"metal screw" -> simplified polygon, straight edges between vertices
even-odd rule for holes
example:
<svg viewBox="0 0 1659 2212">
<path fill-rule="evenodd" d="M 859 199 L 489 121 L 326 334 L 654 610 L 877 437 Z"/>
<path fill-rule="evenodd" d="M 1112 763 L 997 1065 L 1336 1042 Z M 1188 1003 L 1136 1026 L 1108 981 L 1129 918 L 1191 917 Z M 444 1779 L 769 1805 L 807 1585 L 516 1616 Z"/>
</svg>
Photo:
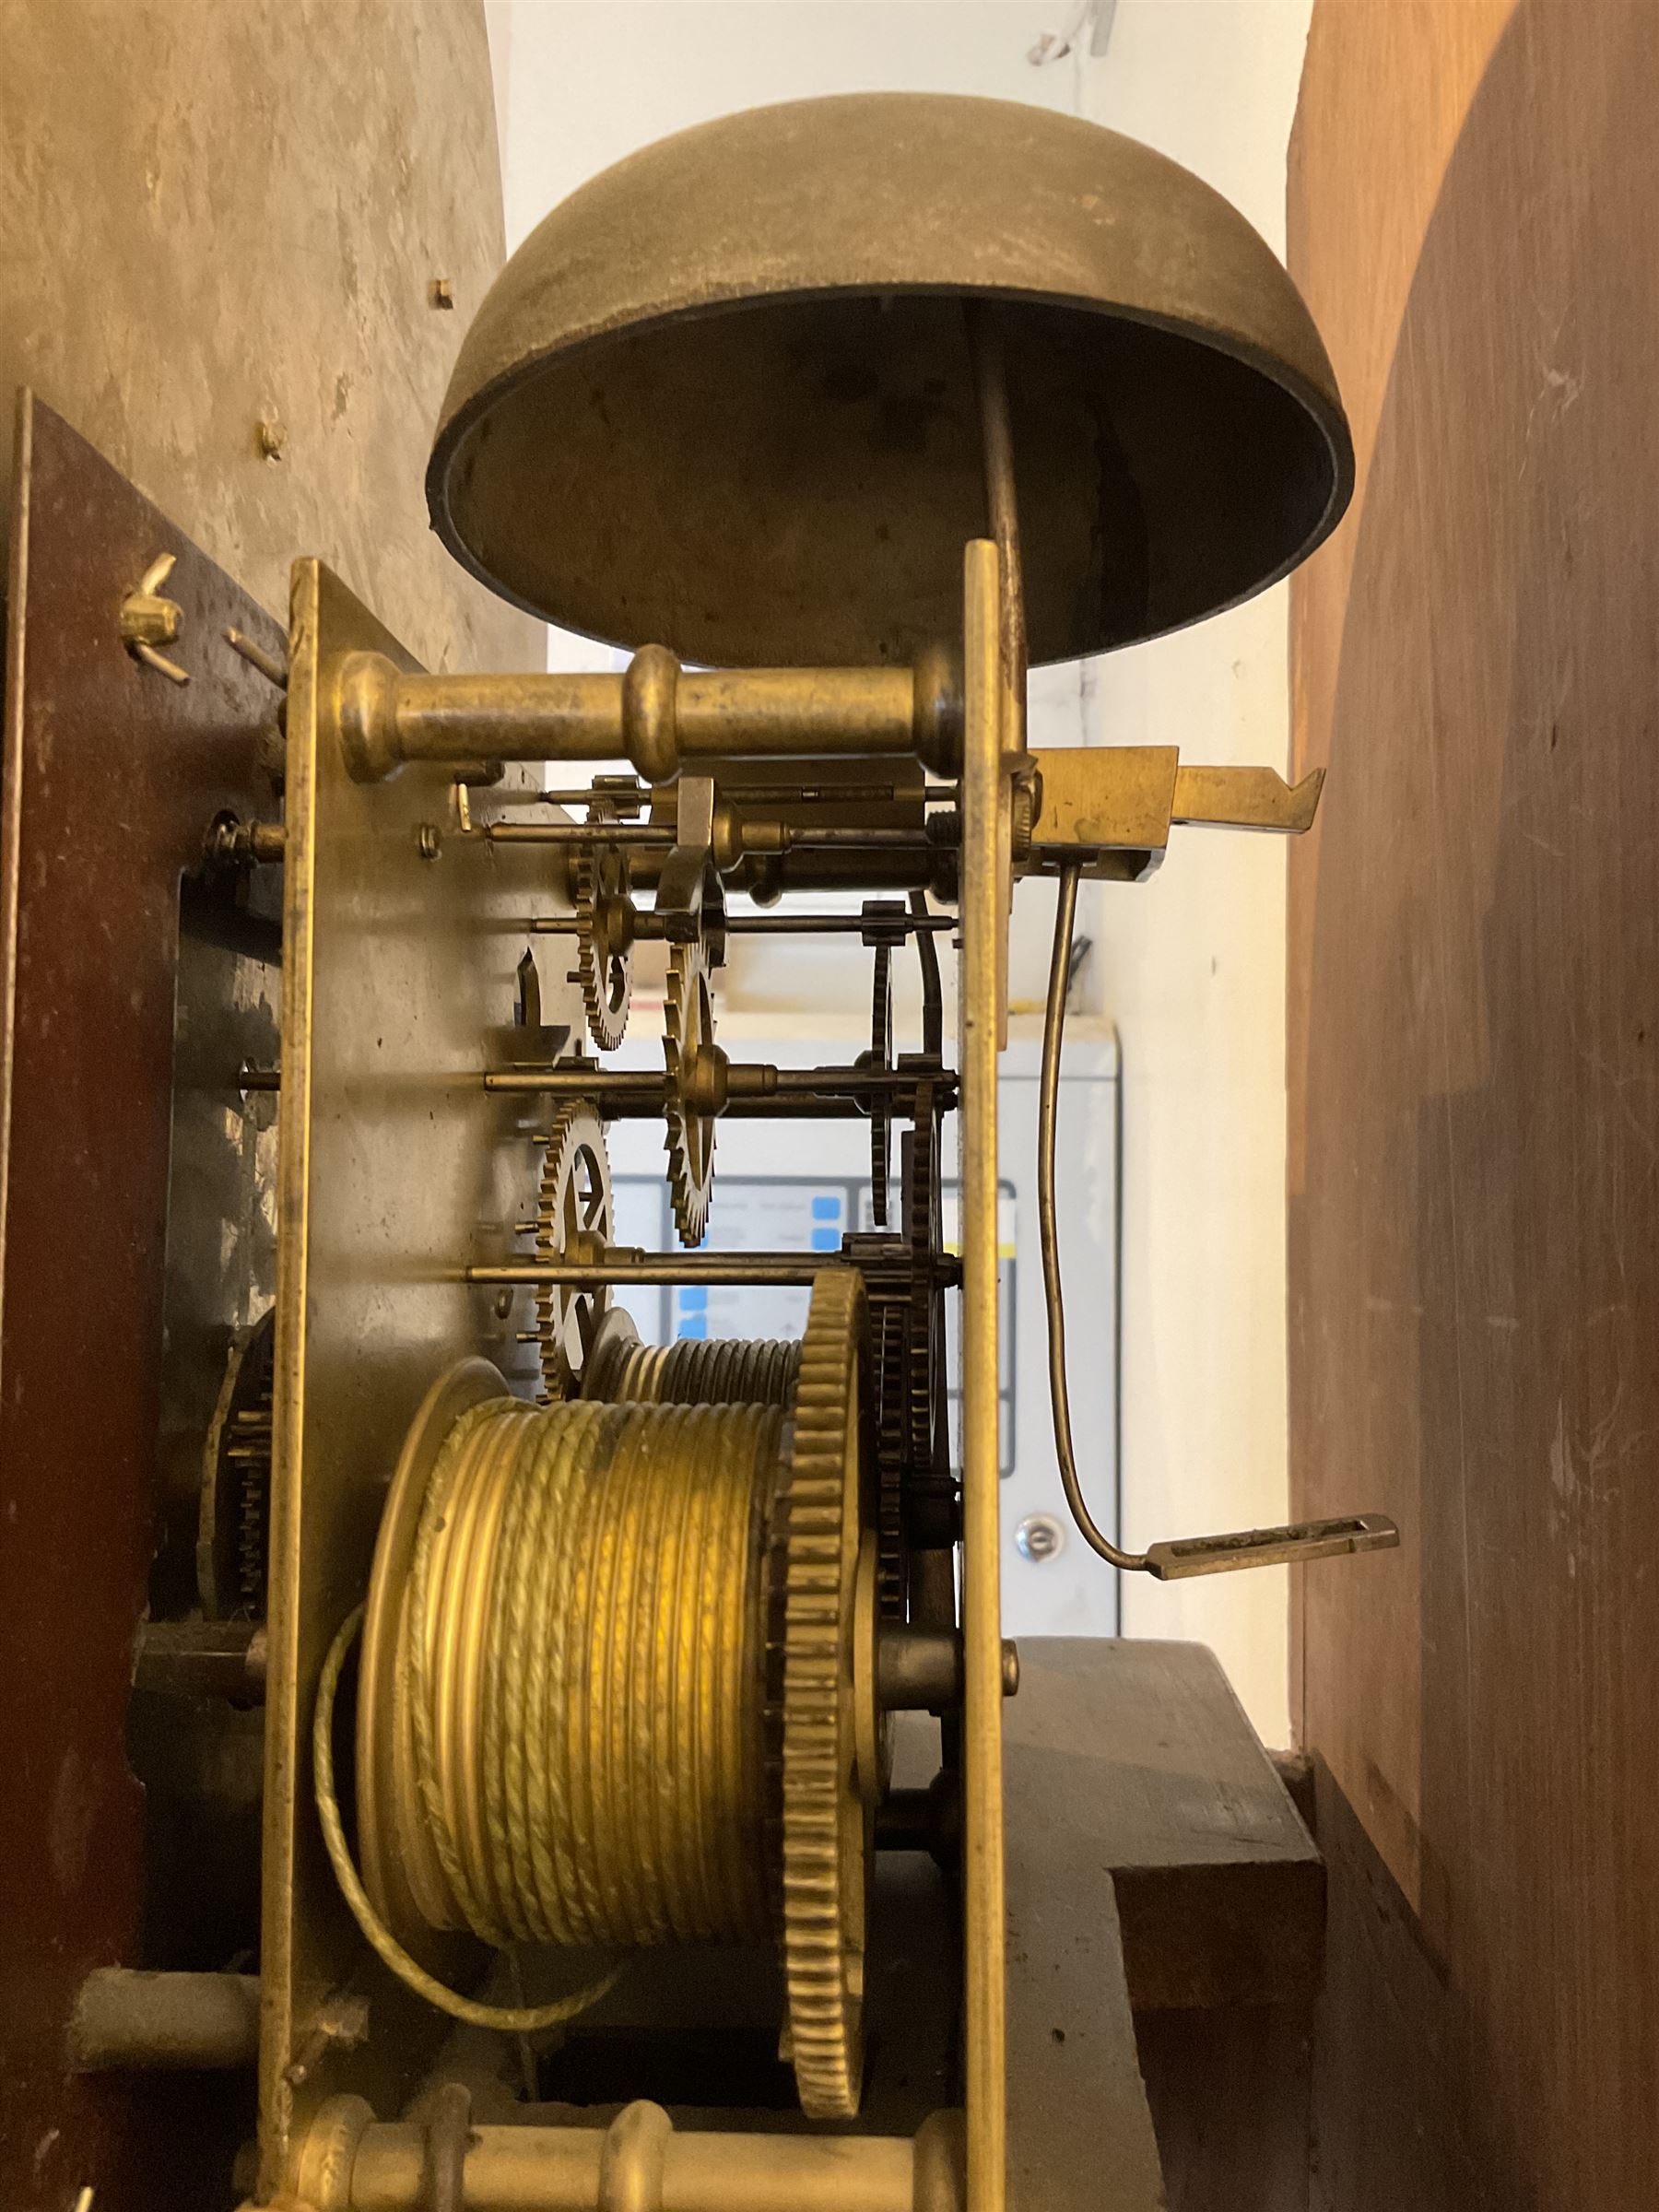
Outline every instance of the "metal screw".
<svg viewBox="0 0 1659 2212">
<path fill-rule="evenodd" d="M 418 846 L 421 857 L 429 862 L 441 856 L 442 841 L 441 830 L 436 823 L 428 822 L 420 825 L 418 835 Z"/>
<path fill-rule="evenodd" d="M 498 1319 L 504 1320 L 511 1314 L 513 1302 L 513 1293 L 511 1288 L 504 1288 L 498 1294 L 494 1301 L 494 1312 Z"/>
<path fill-rule="evenodd" d="M 1023 1557 L 1033 1563 L 1041 1564 L 1060 1554 L 1065 1543 L 1065 1531 L 1054 1518 L 1047 1514 L 1040 1513 L 1029 1516 L 1019 1524 L 1015 1533 L 1016 1547 Z"/>
</svg>

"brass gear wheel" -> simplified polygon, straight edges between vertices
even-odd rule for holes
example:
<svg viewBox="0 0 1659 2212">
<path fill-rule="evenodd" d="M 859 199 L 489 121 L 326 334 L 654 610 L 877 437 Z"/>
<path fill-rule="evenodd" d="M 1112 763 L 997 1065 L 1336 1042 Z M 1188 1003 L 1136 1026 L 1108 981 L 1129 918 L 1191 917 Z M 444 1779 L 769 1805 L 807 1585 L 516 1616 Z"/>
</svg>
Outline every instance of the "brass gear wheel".
<svg viewBox="0 0 1659 2212">
<path fill-rule="evenodd" d="M 905 1201 L 911 1263 L 907 1359 L 906 1458 L 912 1482 L 919 1488 L 950 1482 L 944 1298 L 935 1269 L 942 1244 L 940 1129 L 933 1084 L 917 1083 L 913 1128 L 905 1148 Z"/>
<path fill-rule="evenodd" d="M 629 867 L 625 848 L 597 842 L 575 848 L 571 869 L 577 945 L 576 980 L 581 987 L 590 1035 L 597 1051 L 613 1051 L 620 1044 L 627 1027 L 632 986 L 634 911 L 629 894 Z M 602 830 L 606 817 L 598 817 L 594 826 Z"/>
<path fill-rule="evenodd" d="M 708 952 L 702 940 L 673 945 L 669 957 L 665 998 L 665 1137 L 671 1200 L 676 1227 L 683 1243 L 690 1248 L 700 1244 L 707 1230 L 713 1176 L 715 1115 L 692 1103 L 687 1093 L 701 1053 L 712 1048 L 714 1029 Z"/>
<path fill-rule="evenodd" d="M 939 1276 L 941 1168 L 936 1082 L 919 1074 L 914 1095 L 914 1128 L 903 1137 L 902 1235 L 868 1232 L 845 1239 L 842 1250 L 861 1272 L 868 1300 L 877 1490 L 877 1603 L 884 1621 L 905 1620 L 914 1515 L 920 1508 L 935 1542 L 942 1523 L 947 1525 L 954 1500 L 946 1379 L 944 1297 Z"/>
<path fill-rule="evenodd" d="M 206 1446 L 196 1552 L 198 1593 L 206 1618 L 265 1618 L 269 1551 L 275 1310 L 233 1342 Z"/>
<path fill-rule="evenodd" d="M 815 1279 L 794 1400 L 793 1437 L 773 1503 L 771 1540 L 772 1651 L 781 1831 L 781 1945 L 787 2001 L 788 2042 L 803 2111 L 811 2118 L 848 2117 L 858 2112 L 862 2071 L 862 2004 L 875 1799 L 881 1783 L 858 1747 L 874 1739 L 873 1715 L 859 1712 L 870 1694 L 869 1668 L 858 1665 L 855 1653 L 865 1466 L 861 1373 L 866 1325 L 866 1293 L 855 1269 L 822 1270 Z"/>
<path fill-rule="evenodd" d="M 877 1597 L 882 1618 L 901 1623 L 907 1617 L 908 1547 L 905 1523 L 911 1324 L 909 1247 L 892 1236 L 866 1232 L 843 1239 L 842 1253 L 859 1268 L 867 1298 L 871 1388 L 870 1426 L 874 1441 L 877 1503 Z"/>
<path fill-rule="evenodd" d="M 613 1219 L 611 1180 L 603 1126 L 596 1111 L 583 1100 L 564 1107 L 556 1118 L 547 1142 L 537 1203 L 535 1249 L 538 1259 L 597 1257 L 611 1241 Z M 586 1288 L 546 1284 L 536 1288 L 535 1300 L 544 1385 L 548 1399 L 564 1399 L 576 1388 L 609 1301 L 609 1288 Z"/>
<path fill-rule="evenodd" d="M 904 1521 L 904 1446 L 907 1430 L 908 1329 L 908 1298 L 901 1288 L 896 1296 L 885 1287 L 878 1296 L 872 1286 L 871 1308 L 877 1397 L 878 1495 L 878 1592 L 883 1618 L 898 1622 L 905 1619 L 908 1571 L 908 1545 Z"/>
<path fill-rule="evenodd" d="M 872 1003 L 872 1041 L 867 1064 L 880 1074 L 891 1073 L 894 1064 L 893 1011 L 891 983 L 892 946 L 882 941 L 874 949 Z M 880 1230 L 888 1224 L 891 1148 L 892 1097 L 884 1088 L 873 1094 L 870 1103 L 871 1138 L 871 1199 L 873 1222 Z"/>
</svg>

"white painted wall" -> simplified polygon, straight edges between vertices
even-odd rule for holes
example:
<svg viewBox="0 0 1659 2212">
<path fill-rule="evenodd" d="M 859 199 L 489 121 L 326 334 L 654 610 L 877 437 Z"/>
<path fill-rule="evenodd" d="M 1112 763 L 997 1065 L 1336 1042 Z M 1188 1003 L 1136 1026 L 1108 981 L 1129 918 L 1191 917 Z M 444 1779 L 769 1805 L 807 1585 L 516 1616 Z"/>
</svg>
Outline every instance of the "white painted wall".
<svg viewBox="0 0 1659 2212">
<path fill-rule="evenodd" d="M 1277 840 L 1187 830 L 1148 887 L 1100 887 L 1097 919 L 1107 966 L 1100 985 L 1123 1037 L 1124 1161 L 1124 1486 L 1126 1540 L 1274 1523 L 1288 1517 L 1285 1004 L 1286 853 Z M 1302 0 L 1122 0 L 1106 55 L 1082 72 L 1082 112 L 1157 145 L 1228 196 L 1283 255 L 1286 156 L 1312 6 Z M 1288 766 L 1288 586 L 1212 622 L 1099 663 L 1098 712 L 1104 735 L 1178 742 L 1189 758 Z M 1256 1725 L 1268 1742 L 1288 1742 L 1287 1579 L 1282 1568 L 1166 1585 L 1126 1576 L 1122 1617 L 1129 1633 L 1197 1638 L 1216 1647 Z"/>
<path fill-rule="evenodd" d="M 1088 1005 L 1117 1024 L 1124 1052 L 1125 1175 L 1124 1484 L 1129 1541 L 1282 1520 L 1287 1500 L 1285 1180 L 1285 864 L 1274 841 L 1187 831 L 1150 886 L 1090 888 L 1078 924 L 1095 938 Z M 1075 0 L 489 0 L 510 248 L 584 178 L 658 135 L 744 106 L 836 91 L 903 88 L 980 93 L 1076 111 L 1156 145 L 1217 185 L 1283 251 L 1286 151 L 1312 0 L 1120 0 L 1106 52 L 1032 68 L 1028 51 L 1073 15 Z M 1286 595 L 1282 588 L 1212 624 L 1084 668 L 1045 672 L 1032 684 L 1032 743 L 1177 741 L 1193 759 L 1286 763 L 1288 746 Z M 1287 1595 L 1282 1570 L 1165 1586 L 1126 1577 L 1124 1618 L 1132 1632 L 1199 1638 L 1217 1648 L 1257 1726 L 1270 1742 L 1287 1740 Z M 1033 885 L 1020 891 L 1010 980 L 1015 999 L 1041 1000 L 1046 970 L 1053 896 Z M 753 966 L 742 986 L 751 1006 L 801 989 Z M 561 665 L 605 665 L 589 644 L 554 640 Z M 832 969 L 811 970 L 815 1004 L 835 990 Z M 1070 1316 L 1074 1346 L 1090 1344 L 1088 1315 Z M 865 990 L 862 969 L 844 971 L 852 1000 Z"/>
</svg>

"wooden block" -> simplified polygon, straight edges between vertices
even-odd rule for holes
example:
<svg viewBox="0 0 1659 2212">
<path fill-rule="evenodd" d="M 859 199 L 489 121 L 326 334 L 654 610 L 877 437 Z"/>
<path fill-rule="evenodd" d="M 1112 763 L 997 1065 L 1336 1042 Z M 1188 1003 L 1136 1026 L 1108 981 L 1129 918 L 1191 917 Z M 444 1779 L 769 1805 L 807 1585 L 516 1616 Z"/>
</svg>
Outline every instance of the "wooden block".
<svg viewBox="0 0 1659 2212">
<path fill-rule="evenodd" d="M 1142 2013 L 1136 2019 L 1137 2046 L 1163 2168 L 1169 2212 L 1306 2212 L 1310 2190 L 1310 2094 L 1312 2007 L 1305 2005 L 1227 2006 L 1198 2011 Z"/>
<path fill-rule="evenodd" d="M 1007 2163 L 1009 2212 L 1095 2212 L 1101 2202 L 1101 2171 L 1109 2164 L 1112 2212 L 1164 2212 L 1166 2199 L 1155 2131 L 1141 2075 L 1112 1882 L 1101 1864 L 1092 1771 L 1056 1777 L 1048 1747 L 1012 1741 L 1006 1733 L 1007 2002 Z"/>
<path fill-rule="evenodd" d="M 1028 1819 L 1065 1820 L 1091 1842 L 1090 1873 L 1112 1877 L 1130 2000 L 1135 2010 L 1304 2001 L 1317 1987 L 1323 1950 L 1324 1870 L 1316 1847 L 1212 1653 L 1197 1644 L 1152 1641 L 1027 1639 L 1020 1643 L 1021 1686 L 1006 1711 L 1005 1768 L 1010 1836 Z M 1097 1900 L 1080 1894 L 1068 1903 L 1074 1920 L 1083 1922 Z"/>
</svg>

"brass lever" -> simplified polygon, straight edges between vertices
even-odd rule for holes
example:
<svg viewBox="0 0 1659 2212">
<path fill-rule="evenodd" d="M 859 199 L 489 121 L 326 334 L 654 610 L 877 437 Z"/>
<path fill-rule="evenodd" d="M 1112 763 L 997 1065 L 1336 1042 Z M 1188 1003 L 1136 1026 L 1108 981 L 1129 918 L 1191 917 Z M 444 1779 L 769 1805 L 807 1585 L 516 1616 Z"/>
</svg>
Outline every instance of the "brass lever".
<svg viewBox="0 0 1659 2212">
<path fill-rule="evenodd" d="M 1043 749 L 1031 754 L 1039 796 L 1030 841 L 1031 863 L 1040 869 L 1057 873 L 1074 865 L 1093 878 L 1137 879 L 1158 865 L 1175 824 L 1195 824 L 1290 834 L 1305 833 L 1314 821 L 1324 781 L 1324 769 L 1313 770 L 1292 787 L 1272 769 L 1259 766 L 1180 765 L 1177 747 L 1112 746 Z"/>
<path fill-rule="evenodd" d="M 1391 1518 L 1381 1514 L 1360 1514 L 1202 1537 L 1163 1541 L 1149 1546 L 1138 1564 L 1156 1578 L 1164 1581 L 1271 1564 L 1290 1563 L 1392 1547 L 1399 1543 L 1399 1530 Z"/>
<path fill-rule="evenodd" d="M 1313 824 L 1324 777 L 1324 769 L 1315 769 L 1290 787 L 1273 769 L 1256 766 L 1227 767 L 1203 766 L 1177 768 L 1171 820 L 1180 823 L 1210 825 L 1288 834 L 1304 834 Z"/>
</svg>

